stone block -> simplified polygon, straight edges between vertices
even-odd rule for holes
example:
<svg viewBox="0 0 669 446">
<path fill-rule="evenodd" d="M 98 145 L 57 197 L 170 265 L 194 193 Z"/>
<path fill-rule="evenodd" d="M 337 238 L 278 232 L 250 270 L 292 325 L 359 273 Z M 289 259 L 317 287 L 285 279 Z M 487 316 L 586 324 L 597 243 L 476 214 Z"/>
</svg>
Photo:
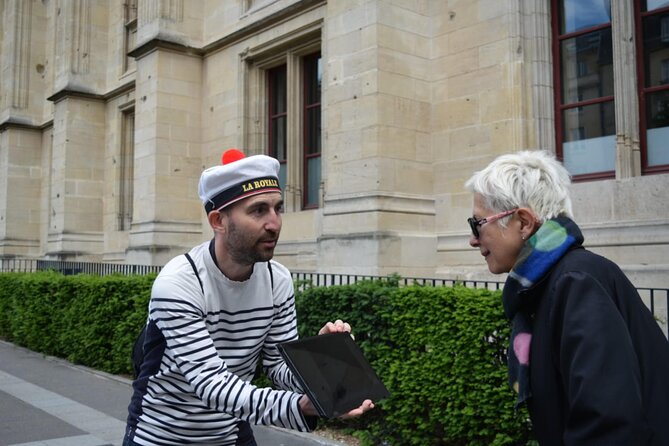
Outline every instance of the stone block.
<svg viewBox="0 0 669 446">
<path fill-rule="evenodd" d="M 425 58 L 430 58 L 430 37 L 420 33 L 427 28 L 402 29 L 392 25 L 383 25 L 381 24 L 377 26 L 378 32 L 378 46 L 401 53 L 410 54 Z M 425 17 L 421 19 L 427 22 L 429 19 Z"/>
<path fill-rule="evenodd" d="M 467 49 L 479 47 L 493 42 L 497 42 L 505 39 L 509 37 L 509 28 L 506 19 L 503 17 L 496 18 L 484 21 L 478 21 L 460 28 L 453 29 L 449 41 L 450 48 L 449 49 L 451 54 Z"/>
<path fill-rule="evenodd" d="M 462 96 L 464 97 L 448 100 L 434 105 L 432 118 L 436 123 L 440 123 L 445 128 L 454 129 L 476 125 L 480 122 L 480 116 L 479 101 L 476 96 Z"/>
<path fill-rule="evenodd" d="M 450 54 L 446 54 L 440 57 L 434 59 L 433 63 L 434 67 L 432 77 L 434 80 L 448 79 L 454 76 L 472 74 L 481 67 L 480 52 L 479 48 L 470 48 Z"/>
<path fill-rule="evenodd" d="M 430 37 L 430 26 L 432 20 L 424 2 L 389 2 L 385 1 L 379 4 L 377 21 L 381 24 L 399 30 L 426 37 Z"/>
<path fill-rule="evenodd" d="M 450 99 L 464 97 L 474 95 L 481 95 L 497 89 L 501 86 L 507 85 L 508 76 L 504 66 L 492 66 L 494 67 L 483 68 L 466 74 L 454 76 L 448 80 L 448 90 Z"/>
</svg>

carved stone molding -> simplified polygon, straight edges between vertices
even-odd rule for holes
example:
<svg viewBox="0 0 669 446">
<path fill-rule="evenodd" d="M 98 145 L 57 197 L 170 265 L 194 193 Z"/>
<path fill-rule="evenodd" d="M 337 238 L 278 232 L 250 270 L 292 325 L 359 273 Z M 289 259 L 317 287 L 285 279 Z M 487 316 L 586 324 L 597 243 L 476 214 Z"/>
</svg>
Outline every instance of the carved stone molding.
<svg viewBox="0 0 669 446">
<path fill-rule="evenodd" d="M 74 88 L 65 88 L 60 90 L 47 98 L 47 100 L 56 103 L 63 99 L 70 97 L 77 97 L 92 100 L 101 101 L 105 101 L 105 102 L 134 90 L 136 82 L 132 81 L 124 84 L 104 94 L 96 94 L 84 91 L 80 91 Z"/>
<path fill-rule="evenodd" d="M 628 178 L 640 175 L 640 145 L 638 116 L 636 112 L 639 108 L 637 92 L 637 77 L 635 53 L 634 6 L 632 0 L 622 0 L 615 2 L 611 2 L 612 22 L 617 25 L 612 27 L 613 54 L 614 84 L 615 107 L 616 147 L 616 178 Z"/>
<path fill-rule="evenodd" d="M 87 74 L 90 70 L 91 24 L 91 2 L 84 0 L 60 0 L 56 6 L 57 19 L 56 26 L 56 36 L 57 52 L 62 57 L 60 65 L 61 72 L 69 71 L 74 74 Z"/>
<path fill-rule="evenodd" d="M 550 2 L 537 2 L 533 0 L 517 0 L 516 9 L 510 16 L 517 23 L 513 24 L 518 37 L 518 46 L 515 50 L 520 54 L 524 67 L 524 78 L 522 82 L 527 89 L 527 98 L 531 101 L 528 119 L 533 119 L 533 126 L 536 132 L 535 139 L 528 138 L 527 142 L 533 147 L 526 148 L 539 148 L 555 152 L 554 92 L 552 70 L 551 31 Z"/>
<path fill-rule="evenodd" d="M 184 4 L 183 0 L 144 0 L 140 2 L 139 19 L 140 23 L 145 22 L 150 22 L 156 19 L 162 19 L 177 23 L 182 22 L 184 14 Z"/>
<path fill-rule="evenodd" d="M 11 34 L 10 40 L 13 44 L 12 48 L 11 63 L 9 86 L 10 92 L 8 97 L 10 106 L 14 108 L 26 108 L 28 104 L 28 90 L 30 50 L 31 31 L 30 22 L 32 2 L 19 0 L 10 0 L 7 5 L 5 23 L 8 27 Z"/>
</svg>

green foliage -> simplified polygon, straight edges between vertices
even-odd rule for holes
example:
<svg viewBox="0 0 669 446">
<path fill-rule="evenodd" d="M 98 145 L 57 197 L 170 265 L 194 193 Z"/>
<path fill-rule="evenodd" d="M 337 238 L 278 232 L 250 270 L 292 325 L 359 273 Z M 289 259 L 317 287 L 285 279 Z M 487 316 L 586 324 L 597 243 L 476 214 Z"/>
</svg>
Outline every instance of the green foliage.
<svg viewBox="0 0 669 446">
<path fill-rule="evenodd" d="M 84 365 L 111 373 L 128 374 L 132 373 L 131 350 L 135 339 L 146 320 L 150 291 L 155 275 L 139 276 L 125 276 L 115 275 L 103 277 L 88 275 L 65 276 L 50 271 L 27 274 L 23 273 L 0 273 L 0 336 L 17 344 L 42 353 L 65 358 L 75 363 Z"/>
<path fill-rule="evenodd" d="M 352 431 L 367 445 L 526 445 L 531 435 L 526 412 L 515 412 L 513 406 L 515 398 L 507 383 L 504 355 L 510 330 L 502 310 L 500 292 L 463 288 L 412 286 L 399 288 L 396 281 L 378 281 L 323 288 L 305 288 L 296 298 L 301 335 L 315 334 L 324 322 L 338 318 L 351 322 L 358 343 L 391 393 L 391 397 L 377 403 L 377 409 L 359 419 L 331 422 L 334 426 Z"/>
<path fill-rule="evenodd" d="M 526 412 L 513 410 L 514 394 L 508 389 L 504 356 L 510 330 L 502 311 L 500 293 L 462 287 L 399 286 L 398 276 L 385 280 L 365 281 L 350 285 L 315 287 L 304 281 L 295 284 L 299 336 L 314 336 L 326 322 L 341 319 L 351 323 L 357 342 L 391 393 L 390 397 L 377 403 L 377 408 L 359 419 L 326 422 L 331 426 L 352 432 L 366 445 L 444 445 L 528 445 L 532 443 Z M 135 339 L 146 319 L 151 286 L 156 276 L 66 276 L 53 272 L 0 274 L 0 337 L 31 349 L 111 373 L 132 374 L 131 352 Z M 266 377 L 259 375 L 255 384 L 268 385 Z"/>
</svg>

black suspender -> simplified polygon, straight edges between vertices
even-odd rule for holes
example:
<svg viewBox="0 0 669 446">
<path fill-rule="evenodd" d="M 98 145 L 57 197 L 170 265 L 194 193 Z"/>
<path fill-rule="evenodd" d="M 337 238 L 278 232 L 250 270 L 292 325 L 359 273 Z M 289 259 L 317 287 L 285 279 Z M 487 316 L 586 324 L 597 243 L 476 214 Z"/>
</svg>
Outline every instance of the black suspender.
<svg viewBox="0 0 669 446">
<path fill-rule="evenodd" d="M 200 287 L 204 295 L 204 291 L 203 284 L 200 278 L 195 264 L 192 258 L 189 254 L 190 253 L 184 253 L 185 256 L 189 262 L 193 270 L 200 285 Z"/>
<path fill-rule="evenodd" d="M 195 264 L 192 258 L 189 254 L 190 253 L 184 253 L 185 256 L 189 262 L 193 270 L 200 285 L 202 292 L 204 293 L 203 283 L 202 282 L 199 275 Z M 271 287 L 272 295 L 273 293 L 273 285 L 274 287 L 273 273 L 270 261 L 267 261 L 267 265 L 270 277 Z"/>
<path fill-rule="evenodd" d="M 271 262 L 269 261 L 267 261 L 267 266 L 269 271 L 271 284 L 271 289 L 273 295 L 273 288 L 274 284 L 273 275 L 271 264 Z"/>
</svg>

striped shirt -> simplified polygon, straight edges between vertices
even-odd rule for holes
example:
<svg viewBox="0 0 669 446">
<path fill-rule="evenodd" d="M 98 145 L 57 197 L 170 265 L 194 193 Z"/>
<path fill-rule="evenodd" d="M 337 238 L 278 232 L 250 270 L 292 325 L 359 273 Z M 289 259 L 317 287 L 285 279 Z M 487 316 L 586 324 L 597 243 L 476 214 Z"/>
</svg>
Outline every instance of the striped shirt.
<svg viewBox="0 0 669 446">
<path fill-rule="evenodd" d="M 250 278 L 242 283 L 229 280 L 216 266 L 206 242 L 192 249 L 190 253 L 202 282 L 202 289 L 187 258 L 182 255 L 171 260 L 161 271 L 153 285 L 149 307 L 149 317 L 144 347 L 145 357 L 140 374 L 133 384 L 134 392 L 129 408 L 128 429 L 133 432 L 133 442 L 142 445 L 205 444 L 210 445 L 235 445 L 239 419 L 254 424 L 272 425 L 302 431 L 310 429 L 298 406 L 302 391 L 276 349 L 276 343 L 297 339 L 293 284 L 289 271 L 279 263 L 272 261 L 273 291 L 271 285 L 272 280 L 267 263 L 257 263 Z M 267 375 L 281 390 L 256 387 L 250 383 L 260 357 Z"/>
</svg>

